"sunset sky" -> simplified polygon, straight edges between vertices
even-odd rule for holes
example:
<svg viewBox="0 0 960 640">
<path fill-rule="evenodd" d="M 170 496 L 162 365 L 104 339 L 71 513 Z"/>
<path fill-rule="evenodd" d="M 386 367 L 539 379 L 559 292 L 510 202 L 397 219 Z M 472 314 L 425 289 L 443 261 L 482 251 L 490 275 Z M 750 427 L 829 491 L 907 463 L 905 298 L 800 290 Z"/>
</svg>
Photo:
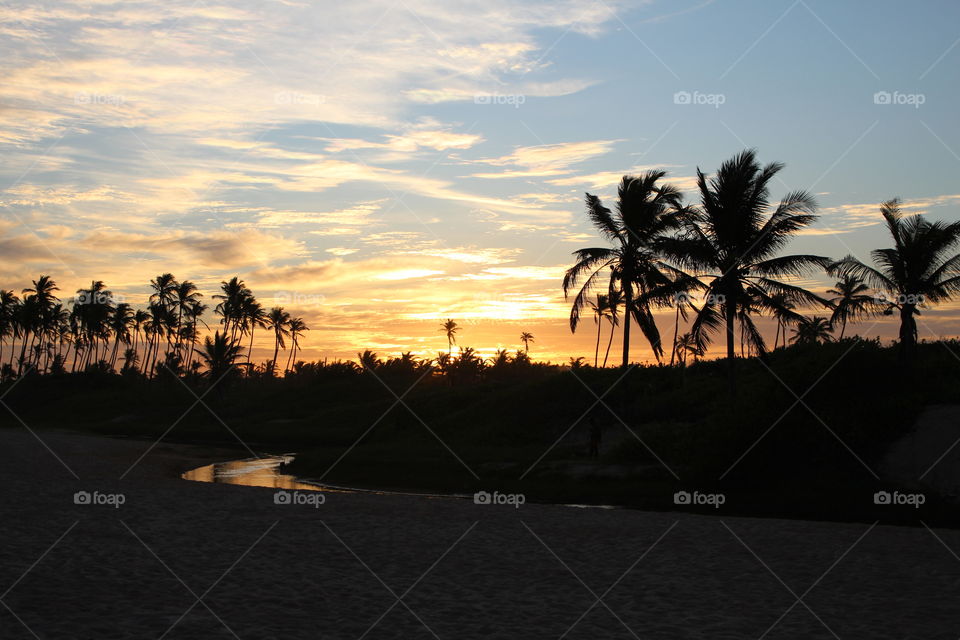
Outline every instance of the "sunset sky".
<svg viewBox="0 0 960 640">
<path fill-rule="evenodd" d="M 599 193 L 610 206 L 621 174 L 663 167 L 677 186 L 690 190 L 697 165 L 707 173 L 744 147 L 758 147 L 761 161 L 786 162 L 773 196 L 801 188 L 817 194 L 822 220 L 790 246 L 790 251 L 867 258 L 869 249 L 890 244 L 877 214 L 879 202 L 900 195 L 908 212 L 952 221 L 960 216 L 960 4 L 952 0 L 922 2 L 802 0 L 737 1 L 489 0 L 308 2 L 292 0 L 126 2 L 6 2 L 1 24 L 0 192 L 0 288 L 21 290 L 42 273 L 54 276 L 64 298 L 96 278 L 134 305 L 145 305 L 148 280 L 165 271 L 197 282 L 209 302 L 220 281 L 239 274 L 267 308 L 279 303 L 309 324 L 303 358 L 353 357 L 359 349 L 432 353 L 447 347 L 438 325 L 449 316 L 462 324 L 460 343 L 490 351 L 499 346 L 517 349 L 521 330 L 535 333 L 534 356 L 555 361 L 593 353 L 593 323 L 571 337 L 560 282 L 574 249 L 601 244 L 584 217 L 583 192 Z M 957 335 L 960 305 L 923 313 L 920 336 Z M 864 333 L 894 337 L 895 321 L 884 319 Z M 821 292 L 832 282 L 819 273 L 806 284 Z M 650 358 L 649 347 L 636 337 L 637 360 Z M 273 346 L 264 331 L 257 355 L 266 356 Z"/>
</svg>

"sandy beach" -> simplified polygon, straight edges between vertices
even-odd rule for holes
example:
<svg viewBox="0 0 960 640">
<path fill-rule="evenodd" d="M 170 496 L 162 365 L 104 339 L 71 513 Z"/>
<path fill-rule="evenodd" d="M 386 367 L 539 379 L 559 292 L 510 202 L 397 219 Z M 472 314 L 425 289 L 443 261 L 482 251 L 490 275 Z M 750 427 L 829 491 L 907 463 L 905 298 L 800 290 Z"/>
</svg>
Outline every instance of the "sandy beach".
<svg viewBox="0 0 960 640">
<path fill-rule="evenodd" d="M 731 517 L 574 508 L 538 505 L 477 505 L 464 500 L 330 493 L 323 504 L 275 504 L 273 489 L 196 483 L 179 479 L 182 470 L 243 455 L 233 451 L 161 442 L 137 463 L 151 443 L 45 431 L 36 433 L 49 448 L 24 429 L 0 430 L 4 461 L 0 468 L 4 487 L 0 523 L 0 638 L 23 638 L 443 638 L 956 638 L 960 633 L 960 535 L 959 531 Z M 86 491 L 104 504 L 74 504 L 76 491 Z"/>
</svg>

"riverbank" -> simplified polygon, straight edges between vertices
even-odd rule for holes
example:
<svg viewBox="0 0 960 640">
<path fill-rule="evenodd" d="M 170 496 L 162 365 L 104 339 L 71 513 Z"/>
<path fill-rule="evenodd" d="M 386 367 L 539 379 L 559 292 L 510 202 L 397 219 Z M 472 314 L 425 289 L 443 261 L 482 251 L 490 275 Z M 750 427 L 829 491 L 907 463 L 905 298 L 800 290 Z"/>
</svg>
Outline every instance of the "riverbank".
<svg viewBox="0 0 960 640">
<path fill-rule="evenodd" d="M 0 445 L 8 456 L 0 470 L 4 490 L 0 520 L 0 583 L 5 591 L 0 617 L 4 638 L 32 638 L 17 616 L 41 638 L 158 638 L 172 626 L 166 638 L 315 638 L 358 638 L 396 638 L 445 638 L 557 638 L 573 625 L 569 638 L 619 637 L 710 638 L 758 637 L 776 623 L 768 637 L 832 637 L 826 626 L 841 637 L 902 638 L 953 638 L 960 627 L 954 596 L 960 581 L 960 563 L 944 546 L 960 550 L 960 531 L 883 526 L 731 517 L 633 511 L 582 510 L 533 504 L 515 508 L 455 500 L 355 494 L 326 494 L 324 505 L 275 504 L 274 490 L 190 482 L 178 478 L 185 469 L 237 455 L 236 451 L 160 443 L 131 468 L 151 444 L 142 440 L 109 439 L 49 431 L 36 432 L 45 445 L 22 429 L 0 429 Z M 124 496 L 123 505 L 74 504 L 76 491 Z M 799 605 L 794 598 L 810 588 Z"/>
</svg>

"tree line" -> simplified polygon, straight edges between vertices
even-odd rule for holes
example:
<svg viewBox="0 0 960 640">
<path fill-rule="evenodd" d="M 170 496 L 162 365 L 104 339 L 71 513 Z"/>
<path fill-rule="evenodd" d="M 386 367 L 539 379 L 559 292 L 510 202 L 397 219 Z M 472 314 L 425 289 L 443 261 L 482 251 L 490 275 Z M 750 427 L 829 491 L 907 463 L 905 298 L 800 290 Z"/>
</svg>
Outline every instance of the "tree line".
<svg viewBox="0 0 960 640">
<path fill-rule="evenodd" d="M 210 329 L 203 317 L 208 307 L 195 283 L 164 273 L 149 281 L 151 291 L 145 309 L 137 309 L 113 294 L 103 281 L 96 280 L 64 302 L 56 295 L 60 288 L 50 276 L 42 275 L 18 295 L 13 290 L 0 290 L 0 360 L 3 377 L 10 377 L 30 371 L 59 373 L 93 370 L 108 372 L 137 373 L 151 378 L 164 369 L 178 375 L 190 372 L 198 375 L 205 366 L 205 374 L 218 377 L 238 364 L 252 369 L 251 355 L 255 330 L 259 328 L 271 332 L 274 340 L 274 357 L 263 364 L 263 372 L 271 376 L 279 373 L 279 350 L 290 348 L 283 371 L 289 371 L 296 358 L 304 334 L 309 328 L 301 317 L 293 317 L 279 305 L 266 310 L 242 280 L 237 277 L 221 282 L 220 293 L 213 295 L 219 327 L 200 342 L 200 326 Z"/>
<path fill-rule="evenodd" d="M 880 212 L 894 246 L 871 251 L 872 265 L 849 255 L 837 260 L 824 256 L 804 254 L 782 255 L 781 251 L 793 236 L 817 220 L 815 198 L 806 191 L 790 191 L 775 205 L 770 201 L 769 182 L 784 168 L 782 163 L 759 164 L 755 150 L 746 150 L 724 162 L 711 178 L 697 169 L 698 204 L 684 204 L 680 189 L 663 182 L 667 172 L 655 169 L 638 176 L 624 176 L 620 183 L 615 211 L 606 207 L 598 196 L 586 194 L 586 215 L 609 246 L 586 247 L 574 252 L 575 264 L 566 271 L 562 285 L 565 296 L 573 296 L 569 327 L 576 332 L 584 309 L 592 309 L 598 328 L 594 362 L 599 360 L 601 322 L 605 319 L 612 329 L 604 358 L 605 365 L 616 327 L 622 325 L 622 367 L 629 365 L 631 325 L 636 325 L 648 341 L 658 362 L 665 357 L 664 342 L 652 311 L 672 307 L 675 315 L 670 363 L 704 355 L 716 334 L 724 335 L 732 387 L 737 341 L 743 355 L 764 355 L 769 349 L 753 318 L 771 316 L 778 325 L 773 348 L 787 342 L 787 327 L 794 325 L 794 341 L 813 342 L 829 339 L 837 324 L 843 337 L 847 323 L 875 314 L 900 316 L 899 346 L 904 360 L 912 358 L 918 340 L 917 319 L 922 309 L 948 300 L 960 290 L 960 255 L 953 252 L 960 241 L 960 222 L 929 221 L 921 215 L 905 217 L 896 198 L 881 204 Z M 819 270 L 840 278 L 826 298 L 788 281 Z M 798 308 L 823 308 L 830 316 L 804 317 Z M 689 321 L 689 332 L 679 336 L 680 320 Z"/>
</svg>

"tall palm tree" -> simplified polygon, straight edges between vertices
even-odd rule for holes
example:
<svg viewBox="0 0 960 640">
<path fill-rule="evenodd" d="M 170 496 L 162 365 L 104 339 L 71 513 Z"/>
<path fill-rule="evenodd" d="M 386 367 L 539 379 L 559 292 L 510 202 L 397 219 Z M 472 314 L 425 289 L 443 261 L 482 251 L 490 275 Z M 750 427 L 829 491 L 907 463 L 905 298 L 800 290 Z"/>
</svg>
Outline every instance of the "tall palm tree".
<svg viewBox="0 0 960 640">
<path fill-rule="evenodd" d="M 243 281 L 235 276 L 228 281 L 221 281 L 221 288 L 222 294 L 217 294 L 212 297 L 220 301 L 215 308 L 215 313 L 221 315 L 225 334 L 229 331 L 231 340 L 235 340 L 235 335 L 242 320 L 242 312 L 243 300 L 252 294 Z"/>
<path fill-rule="evenodd" d="M 833 328 L 830 323 L 825 317 L 815 316 L 811 318 L 803 318 L 797 322 L 791 340 L 795 344 L 817 344 L 823 342 L 828 342 L 833 340 L 832 332 Z"/>
<path fill-rule="evenodd" d="M 290 322 L 290 315 L 282 307 L 276 306 L 271 309 L 267 316 L 269 327 L 273 329 L 275 338 L 275 352 L 270 367 L 271 376 L 277 369 L 277 358 L 280 347 L 286 348 L 284 338 L 289 335 L 289 331 L 288 326 Z"/>
<path fill-rule="evenodd" d="M 256 299 L 254 295 L 251 293 L 244 297 L 241 303 L 242 329 L 243 333 L 249 331 L 249 344 L 247 356 L 247 363 L 249 366 L 253 348 L 254 332 L 256 327 L 265 328 L 269 325 L 267 313 Z"/>
<path fill-rule="evenodd" d="M 203 295 L 197 288 L 195 284 L 189 280 L 185 280 L 176 284 L 173 293 L 173 298 L 172 303 L 176 310 L 177 315 L 176 320 L 176 352 L 179 354 L 182 347 L 184 320 L 190 317 L 190 313 Z"/>
<path fill-rule="evenodd" d="M 30 336 L 29 349 L 33 350 L 35 338 L 39 342 L 38 346 L 42 346 L 44 326 L 54 305 L 60 301 L 53 292 L 60 290 L 50 276 L 41 275 L 39 279 L 32 281 L 32 287 L 24 288 L 21 292 L 24 297 L 24 303 L 20 307 L 23 338 L 21 347 L 20 366 L 21 372 L 26 359 L 28 345 L 26 336 Z"/>
<path fill-rule="evenodd" d="M 460 329 L 459 325 L 451 319 L 447 319 L 441 326 L 441 331 L 445 332 L 448 342 L 448 352 L 452 352 L 452 345 L 456 343 L 456 334 Z"/>
<path fill-rule="evenodd" d="M 960 222 L 946 223 L 939 221 L 930 222 L 921 215 L 905 219 L 900 208 L 900 200 L 895 198 L 881 204 L 881 213 L 894 243 L 894 247 L 870 251 L 876 267 L 869 266 L 849 255 L 830 266 L 830 272 L 841 277 L 848 275 L 861 279 L 884 294 L 879 302 L 886 307 L 883 314 L 891 315 L 898 310 L 901 323 L 899 333 L 901 352 L 905 358 L 911 357 L 915 351 L 918 334 L 915 316 L 920 315 L 919 307 L 951 300 L 954 294 L 960 292 L 960 254 L 952 252 L 960 243 Z"/>
<path fill-rule="evenodd" d="M 135 315 L 131 306 L 126 303 L 118 303 L 114 309 L 109 322 L 109 327 L 114 336 L 114 346 L 110 362 L 111 367 L 115 366 L 120 344 L 130 345 L 132 338 L 132 334 L 131 330 L 135 321 Z"/>
<path fill-rule="evenodd" d="M 806 290 L 778 279 L 784 276 L 801 276 L 816 267 L 825 268 L 832 262 L 826 257 L 811 255 L 777 255 L 793 234 L 814 222 L 816 205 L 813 196 L 804 191 L 788 192 L 769 216 L 769 183 L 784 166 L 779 163 L 759 165 L 755 150 L 747 150 L 722 163 L 715 176 L 709 179 L 697 169 L 701 205 L 685 216 L 685 227 L 682 235 L 661 241 L 661 249 L 682 267 L 692 269 L 703 282 L 705 291 L 704 302 L 691 325 L 691 333 L 698 342 L 709 345 L 709 334 L 725 326 L 731 392 L 735 391 L 735 323 L 739 323 L 751 350 L 763 355 L 767 349 L 762 336 L 751 319 L 751 308 L 781 309 L 783 299 L 797 305 L 816 304 L 827 305 L 826 301 Z"/>
<path fill-rule="evenodd" d="M 664 352 L 647 296 L 650 291 L 667 285 L 678 272 L 664 261 L 657 248 L 660 239 L 679 226 L 683 209 L 681 193 L 675 186 L 657 183 L 666 175 L 666 171 L 649 171 L 638 177 L 624 176 L 619 186 L 616 213 L 605 207 L 596 195 L 586 194 L 587 215 L 602 237 L 614 246 L 610 247 L 588 247 L 573 252 L 577 262 L 564 274 L 563 287 L 565 297 L 580 284 L 580 290 L 574 298 L 570 316 L 571 331 L 575 332 L 583 309 L 590 293 L 602 278 L 607 277 L 606 289 L 622 291 L 624 308 L 623 367 L 628 367 L 631 321 L 635 321 L 648 340 L 658 361 Z"/>
<path fill-rule="evenodd" d="M 525 353 L 529 353 L 529 343 L 535 341 L 533 334 L 528 332 L 522 332 L 520 338 L 524 345 L 524 349 Z"/>
<path fill-rule="evenodd" d="M 609 317 L 611 313 L 609 306 L 609 296 L 606 294 L 597 294 L 595 301 L 588 301 L 587 304 L 594 313 L 594 321 L 597 326 L 597 333 L 595 349 L 595 358 L 594 367 L 598 367 L 598 356 L 602 325 L 604 319 Z"/>
<path fill-rule="evenodd" d="M 17 310 L 20 303 L 19 297 L 11 290 L 0 290 L 0 363 L 3 359 L 2 354 L 2 347 L 8 336 L 11 340 L 11 357 L 14 350 L 14 341 L 19 333 L 17 322 Z"/>
<path fill-rule="evenodd" d="M 831 325 L 835 325 L 839 320 L 841 328 L 839 339 L 843 339 L 847 322 L 856 320 L 871 313 L 876 307 L 875 297 L 871 294 L 867 293 L 870 289 L 862 280 L 848 273 L 843 276 L 832 289 L 828 289 L 827 293 L 833 296 L 829 300 L 834 309 L 830 320 Z"/>
<path fill-rule="evenodd" d="M 299 347 L 299 341 L 303 336 L 305 331 L 310 330 L 301 317 L 295 317 L 290 319 L 288 325 L 288 329 L 291 341 L 291 348 L 285 372 L 289 372 L 295 362 L 295 357 Z"/>
<path fill-rule="evenodd" d="M 605 369 L 608 360 L 616 329 L 619 325 L 620 310 L 623 305 L 623 298 L 622 293 L 618 290 L 611 290 L 607 295 L 607 304 L 609 311 L 607 319 L 610 324 L 610 334 L 605 351 L 605 356 L 602 365 Z"/>
</svg>

